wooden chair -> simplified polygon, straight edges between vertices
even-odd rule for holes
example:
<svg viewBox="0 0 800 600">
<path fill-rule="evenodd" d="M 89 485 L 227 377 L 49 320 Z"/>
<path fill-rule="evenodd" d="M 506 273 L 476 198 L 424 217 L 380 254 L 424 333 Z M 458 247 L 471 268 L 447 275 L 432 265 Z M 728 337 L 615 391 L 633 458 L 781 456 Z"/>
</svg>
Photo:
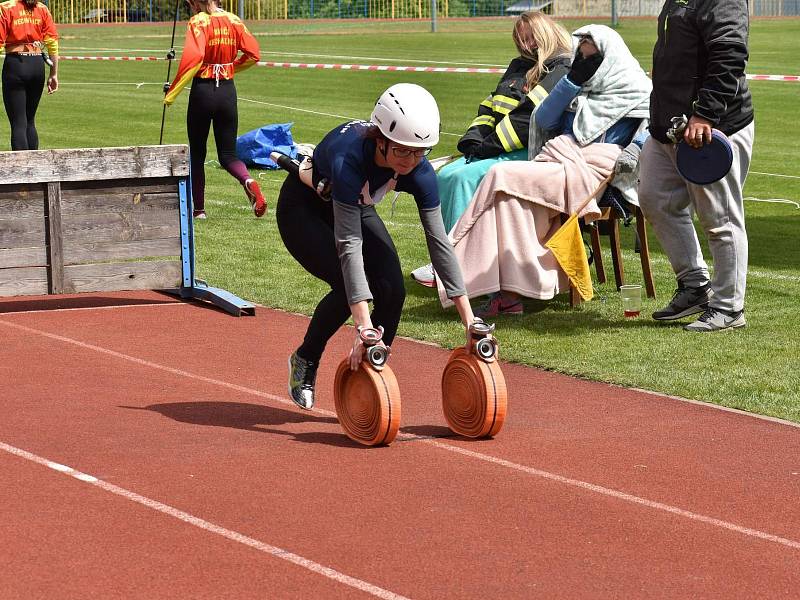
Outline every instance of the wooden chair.
<svg viewBox="0 0 800 600">
<path fill-rule="evenodd" d="M 594 222 L 608 221 L 608 232 L 615 282 L 618 290 L 625 282 L 624 271 L 620 243 L 620 231 L 619 226 L 620 220 L 624 220 L 625 216 L 616 209 L 609 206 L 601 207 L 603 214 Z M 655 287 L 651 268 L 645 218 L 638 206 L 631 206 L 639 240 L 639 251 L 646 293 L 649 298 L 656 298 Z M 598 226 L 585 225 L 581 219 L 582 229 L 587 228 L 590 232 L 591 246 L 598 282 L 602 284 L 607 281 L 601 250 L 600 238 L 601 234 Z M 570 285 L 570 304 L 574 307 L 581 303 L 582 299 L 574 286 Z M 562 215 L 562 223 L 568 219 L 568 215 Z"/>
</svg>

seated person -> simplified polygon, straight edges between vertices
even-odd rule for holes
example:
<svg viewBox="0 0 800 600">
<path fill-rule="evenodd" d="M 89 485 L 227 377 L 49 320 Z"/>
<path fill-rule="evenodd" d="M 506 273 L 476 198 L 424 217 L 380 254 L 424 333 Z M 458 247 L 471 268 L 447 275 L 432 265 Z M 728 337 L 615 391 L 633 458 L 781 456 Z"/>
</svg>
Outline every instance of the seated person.
<svg viewBox="0 0 800 600">
<path fill-rule="evenodd" d="M 512 60 L 493 93 L 486 97 L 479 106 L 477 115 L 456 147 L 464 156 L 442 168 L 437 179 L 445 228 L 448 233 L 466 208 L 482 179 L 492 165 L 498 161 L 527 159 L 528 130 L 532 111 L 541 104 L 555 85 L 568 70 L 571 60 L 570 36 L 563 27 L 541 12 L 529 12 L 521 15 L 515 21 L 512 37 L 520 55 Z M 421 284 L 434 287 L 434 279 L 431 264 L 413 271 L 412 277 Z"/>
<path fill-rule="evenodd" d="M 589 25 L 579 29 L 573 34 L 577 48 L 569 73 L 563 77 L 533 114 L 530 132 L 529 151 L 532 161 L 505 162 L 493 165 L 478 188 L 469 206 L 450 233 L 470 297 L 492 294 L 488 303 L 477 313 L 485 316 L 503 314 L 523 314 L 520 296 L 547 300 L 568 288 L 568 280 L 545 243 L 560 226 L 560 214 L 573 212 L 613 171 L 627 174 L 614 181 L 627 200 L 635 203 L 635 171 L 639 150 L 645 139 L 651 82 L 618 34 L 607 26 Z M 593 200 L 580 215 L 591 221 L 601 213 Z M 440 298 L 444 307 L 450 304 L 440 285 Z"/>
</svg>

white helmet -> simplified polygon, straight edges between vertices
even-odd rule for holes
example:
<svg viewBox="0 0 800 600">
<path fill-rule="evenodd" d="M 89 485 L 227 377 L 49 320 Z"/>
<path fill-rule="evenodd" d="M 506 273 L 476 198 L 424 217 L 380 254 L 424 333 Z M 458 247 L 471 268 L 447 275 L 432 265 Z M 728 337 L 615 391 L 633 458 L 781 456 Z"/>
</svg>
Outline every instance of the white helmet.
<svg viewBox="0 0 800 600">
<path fill-rule="evenodd" d="M 399 144 L 410 147 L 433 147 L 439 142 L 440 117 L 438 107 L 434 97 L 426 90 L 417 84 L 401 83 L 390 87 L 380 96 L 369 120 L 376 125 L 385 137 Z"/>
</svg>

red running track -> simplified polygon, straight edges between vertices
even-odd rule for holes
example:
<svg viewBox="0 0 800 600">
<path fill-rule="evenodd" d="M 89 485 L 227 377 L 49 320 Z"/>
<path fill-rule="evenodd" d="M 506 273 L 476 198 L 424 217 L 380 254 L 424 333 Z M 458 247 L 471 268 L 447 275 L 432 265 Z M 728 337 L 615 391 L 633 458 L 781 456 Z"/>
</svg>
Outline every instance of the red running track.
<svg viewBox="0 0 800 600">
<path fill-rule="evenodd" d="M 404 397 L 401 435 L 390 448 L 360 448 L 345 437 L 333 416 L 332 377 L 350 339 L 345 331 L 333 340 L 320 370 L 318 411 L 302 412 L 285 399 L 285 357 L 300 341 L 307 319 L 261 308 L 255 317 L 234 318 L 214 309 L 149 293 L 0 300 L 0 539 L 4 553 L 0 584 L 2 598 L 686 598 L 796 598 L 800 579 L 800 428 L 790 424 L 508 364 L 509 414 L 504 428 L 495 440 L 472 441 L 449 435 L 440 408 L 439 378 L 449 352 L 403 339 L 396 342 L 391 362 Z"/>
</svg>

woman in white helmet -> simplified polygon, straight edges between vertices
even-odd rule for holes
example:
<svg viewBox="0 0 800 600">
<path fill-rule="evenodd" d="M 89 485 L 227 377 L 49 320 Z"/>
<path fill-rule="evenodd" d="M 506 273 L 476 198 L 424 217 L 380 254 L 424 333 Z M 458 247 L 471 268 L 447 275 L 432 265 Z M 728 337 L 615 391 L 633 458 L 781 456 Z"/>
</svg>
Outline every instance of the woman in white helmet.
<svg viewBox="0 0 800 600">
<path fill-rule="evenodd" d="M 443 226 L 435 173 L 426 157 L 439 139 L 440 118 L 436 100 L 422 87 L 412 84 L 396 84 L 387 89 L 378 100 L 369 121 L 352 121 L 333 128 L 316 147 L 311 160 L 313 187 L 305 184 L 296 176 L 289 175 L 282 186 L 276 209 L 278 227 L 285 245 L 294 258 L 311 274 L 327 283 L 331 289 L 318 303 L 302 343 L 289 359 L 289 393 L 294 403 L 305 409 L 312 409 L 317 368 L 327 342 L 351 315 L 356 327 L 353 345 L 349 356 L 351 369 L 357 369 L 365 350 L 359 333 L 362 328 L 383 327 L 383 343 L 389 346 L 395 337 L 405 297 L 404 281 L 395 245 L 374 207 L 391 190 L 407 192 L 413 196 L 417 204 L 431 259 L 449 297 L 453 300 L 465 327 L 473 322 L 474 317 L 466 296 L 461 273 Z M 375 306 L 370 314 L 369 301 Z"/>
</svg>

